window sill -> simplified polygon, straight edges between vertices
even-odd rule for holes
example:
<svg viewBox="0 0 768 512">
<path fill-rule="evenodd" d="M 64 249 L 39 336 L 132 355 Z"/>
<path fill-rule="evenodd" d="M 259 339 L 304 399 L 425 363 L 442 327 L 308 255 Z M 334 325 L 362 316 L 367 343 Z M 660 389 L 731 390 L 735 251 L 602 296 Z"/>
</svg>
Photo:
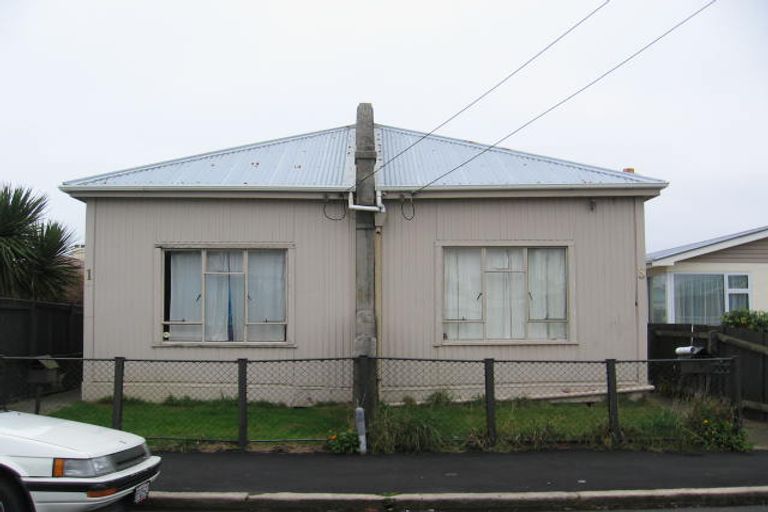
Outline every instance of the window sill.
<svg viewBox="0 0 768 512">
<path fill-rule="evenodd" d="M 564 340 L 459 340 L 455 341 L 442 341 L 432 345 L 436 347 L 454 347 L 471 346 L 478 347 L 501 346 L 558 346 L 579 345 L 578 341 Z"/>
<path fill-rule="evenodd" d="M 183 347 L 206 348 L 277 348 L 294 349 L 298 347 L 295 343 L 279 342 L 194 342 L 166 341 L 153 343 L 152 348 L 174 348 Z"/>
</svg>

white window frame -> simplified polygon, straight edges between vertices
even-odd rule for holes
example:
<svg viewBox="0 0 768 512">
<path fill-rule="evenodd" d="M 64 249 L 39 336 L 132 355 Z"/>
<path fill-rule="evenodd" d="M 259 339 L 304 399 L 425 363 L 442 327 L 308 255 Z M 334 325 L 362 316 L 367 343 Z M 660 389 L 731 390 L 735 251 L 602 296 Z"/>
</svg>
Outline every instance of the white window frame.
<svg viewBox="0 0 768 512">
<path fill-rule="evenodd" d="M 256 243 L 252 244 L 232 243 L 206 243 L 200 244 L 178 243 L 162 243 L 155 246 L 154 270 L 155 282 L 153 297 L 154 323 L 154 338 L 153 347 L 172 347 L 177 346 L 223 348 L 261 347 L 266 348 L 295 348 L 293 313 L 295 299 L 293 277 L 295 273 L 295 245 L 291 243 Z M 248 265 L 247 250 L 285 250 L 285 322 L 267 322 L 271 324 L 279 323 L 285 325 L 285 341 L 247 341 L 247 325 L 262 325 L 266 322 L 248 322 L 248 306 L 245 307 L 243 341 L 205 341 L 205 275 L 218 274 L 207 270 L 207 251 L 245 251 L 242 272 L 245 282 L 243 294 L 247 294 L 247 277 Z M 185 322 L 186 325 L 201 325 L 201 339 L 192 341 L 166 340 L 163 335 L 167 324 L 183 325 L 185 323 L 167 322 L 164 317 L 165 295 L 165 252 L 182 250 L 201 251 L 201 322 Z M 244 304 L 247 304 L 247 295 L 244 299 Z"/>
<path fill-rule="evenodd" d="M 749 273 L 729 272 L 724 274 L 724 290 L 725 296 L 724 301 L 726 312 L 730 312 L 730 301 L 729 299 L 731 294 L 747 294 L 748 299 L 748 309 L 752 309 L 752 280 Z M 747 288 L 730 288 L 728 284 L 729 276 L 747 276 Z"/>
<path fill-rule="evenodd" d="M 699 271 L 677 271 L 673 272 L 667 272 L 667 299 L 668 321 L 671 323 L 678 323 L 677 314 L 675 307 L 675 298 L 674 275 L 696 275 L 719 276 L 723 277 L 723 287 L 724 313 L 730 312 L 730 306 L 729 295 L 732 293 L 747 294 L 750 308 L 753 306 L 752 287 L 753 282 L 751 273 L 747 271 L 741 272 L 737 271 L 725 272 Z M 746 289 L 738 288 L 728 288 L 728 276 L 746 276 L 748 280 L 748 286 Z"/>
<path fill-rule="evenodd" d="M 444 240 L 435 243 L 435 338 L 432 346 L 485 346 L 508 345 L 577 345 L 577 320 L 575 296 L 574 245 L 572 240 L 518 240 L 510 241 L 502 240 L 488 241 L 466 240 Z M 565 248 L 566 280 L 566 339 L 496 339 L 492 338 L 451 340 L 443 339 L 444 309 L 444 248 L 500 248 L 502 247 L 531 249 L 540 248 Z M 484 251 L 483 250 L 481 275 L 483 295 L 482 321 L 484 334 L 487 311 L 485 285 L 486 276 Z M 527 251 L 525 251 L 526 279 L 527 283 Z M 537 322 L 546 323 L 551 321 L 542 320 Z M 526 334 L 528 328 L 526 321 Z"/>
</svg>

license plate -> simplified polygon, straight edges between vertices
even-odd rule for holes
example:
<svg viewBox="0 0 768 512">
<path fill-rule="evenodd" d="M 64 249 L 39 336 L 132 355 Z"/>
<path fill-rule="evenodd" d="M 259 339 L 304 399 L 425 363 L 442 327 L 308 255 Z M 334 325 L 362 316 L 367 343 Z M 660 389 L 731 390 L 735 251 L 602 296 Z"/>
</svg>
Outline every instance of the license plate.
<svg viewBox="0 0 768 512">
<path fill-rule="evenodd" d="M 141 484 L 135 488 L 133 496 L 133 500 L 135 504 L 141 503 L 148 498 L 149 492 L 150 482 L 148 481 Z"/>
</svg>

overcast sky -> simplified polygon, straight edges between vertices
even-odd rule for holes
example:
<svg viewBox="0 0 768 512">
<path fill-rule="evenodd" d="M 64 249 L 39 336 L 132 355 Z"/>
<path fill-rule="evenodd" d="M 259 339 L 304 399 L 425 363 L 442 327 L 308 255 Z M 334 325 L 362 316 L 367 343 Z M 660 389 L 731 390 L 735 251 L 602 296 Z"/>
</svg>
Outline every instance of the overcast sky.
<svg viewBox="0 0 768 512">
<path fill-rule="evenodd" d="M 373 102 L 377 122 L 426 132 L 496 82 L 599 4 L 603 0 L 531 1 L 239 1 L 68 1 L 0 0 L 0 181 L 29 186 L 50 195 L 50 216 L 71 226 L 83 238 L 85 205 L 56 189 L 65 180 L 243 144 L 353 123 L 358 102 Z M 616 169 L 635 167 L 638 173 L 670 181 L 670 186 L 646 205 L 647 249 L 654 250 L 768 224 L 768 168 L 764 156 L 768 142 L 768 0 L 722 0 L 592 89 L 505 142 L 505 147 Z M 705 0 L 615 0 L 539 60 L 439 133 L 489 144 L 586 83 L 704 4 Z"/>
</svg>

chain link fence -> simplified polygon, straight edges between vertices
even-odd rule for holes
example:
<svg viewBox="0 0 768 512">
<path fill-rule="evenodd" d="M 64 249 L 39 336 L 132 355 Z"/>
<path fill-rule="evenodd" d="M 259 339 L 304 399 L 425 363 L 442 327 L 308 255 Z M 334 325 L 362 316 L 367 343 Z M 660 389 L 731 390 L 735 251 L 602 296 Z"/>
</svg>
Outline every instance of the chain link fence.
<svg viewBox="0 0 768 512">
<path fill-rule="evenodd" d="M 740 422 L 739 362 L 733 358 L 579 361 L 449 360 L 395 358 L 342 358 L 278 360 L 151 360 L 0 357 L 0 400 L 14 410 L 55 415 L 132 431 L 153 440 L 238 443 L 242 448 L 256 442 L 323 441 L 329 433 L 352 429 L 355 406 L 363 405 L 375 431 L 379 407 L 388 408 L 388 419 L 402 413 L 415 425 L 432 424 L 454 440 L 482 437 L 484 447 L 502 443 L 538 446 L 540 439 L 568 443 L 606 443 L 614 445 L 679 436 L 696 397 L 713 397 L 734 406 L 736 427 Z M 376 396 L 379 406 L 367 399 Z"/>
</svg>

